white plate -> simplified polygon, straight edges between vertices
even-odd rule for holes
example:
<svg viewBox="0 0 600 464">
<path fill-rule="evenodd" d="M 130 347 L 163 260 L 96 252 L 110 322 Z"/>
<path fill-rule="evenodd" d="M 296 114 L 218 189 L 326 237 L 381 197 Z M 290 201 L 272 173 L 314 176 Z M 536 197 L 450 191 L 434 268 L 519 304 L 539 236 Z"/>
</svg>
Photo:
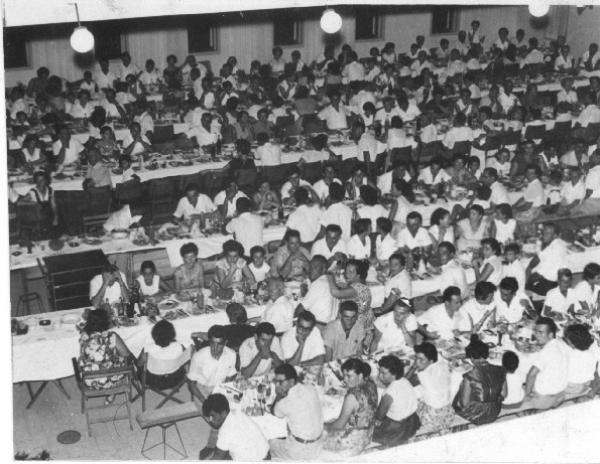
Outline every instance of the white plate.
<svg viewBox="0 0 600 464">
<path fill-rule="evenodd" d="M 61 318 L 61 323 L 66 324 L 75 324 L 80 321 L 80 316 L 77 314 L 69 314 L 71 315 L 66 315 Z"/>
</svg>

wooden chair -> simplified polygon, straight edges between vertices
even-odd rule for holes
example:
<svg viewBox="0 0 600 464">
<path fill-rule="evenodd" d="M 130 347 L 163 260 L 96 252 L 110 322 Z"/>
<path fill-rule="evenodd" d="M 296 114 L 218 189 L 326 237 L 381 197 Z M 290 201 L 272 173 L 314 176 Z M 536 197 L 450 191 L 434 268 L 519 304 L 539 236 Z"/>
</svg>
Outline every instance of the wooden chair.
<svg viewBox="0 0 600 464">
<path fill-rule="evenodd" d="M 358 161 L 356 158 L 348 158 L 350 159 L 343 160 L 340 164 L 339 170 L 338 171 L 340 180 L 344 181 L 348 179 L 352 176 L 353 171 Z"/>
<path fill-rule="evenodd" d="M 257 178 L 257 171 L 254 167 L 250 169 L 240 169 L 234 172 L 234 178 L 238 186 L 241 190 L 252 188 L 255 186 Z"/>
<path fill-rule="evenodd" d="M 322 171 L 323 167 L 321 162 L 315 162 L 309 163 L 304 164 L 302 168 L 302 178 L 311 183 L 311 184 L 317 181 L 321 176 Z"/>
<path fill-rule="evenodd" d="M 17 203 L 16 208 L 16 222 L 18 229 L 18 235 L 21 240 L 36 240 L 42 238 L 42 225 L 41 208 L 38 203 L 23 202 L 21 203 Z"/>
<path fill-rule="evenodd" d="M 115 420 L 116 416 L 112 415 L 95 420 L 90 419 L 90 411 L 95 410 L 107 409 L 115 404 L 97 406 L 89 406 L 88 401 L 97 398 L 102 398 L 111 395 L 124 395 L 130 427 L 133 431 L 133 425 L 131 409 L 131 390 L 133 375 L 133 367 L 130 365 L 122 367 L 87 372 L 80 369 L 76 358 L 72 358 L 72 362 L 76 381 L 81 392 L 81 411 L 85 414 L 88 430 L 88 434 L 91 438 L 91 424 L 111 421 Z M 91 388 L 85 382 L 109 376 L 124 376 L 121 384 L 112 388 L 100 390 Z"/>
<path fill-rule="evenodd" d="M 149 182 L 148 186 L 150 218 L 152 222 L 159 222 L 163 219 L 167 220 L 171 217 L 174 210 L 177 199 L 177 192 L 174 178 L 164 178 L 154 179 Z"/>
<path fill-rule="evenodd" d="M 158 409 L 165 405 L 169 400 L 180 404 L 184 402 L 175 396 L 187 382 L 187 376 L 184 374 L 180 380 L 171 388 L 161 389 L 148 383 L 147 377 L 148 369 L 148 356 L 146 356 L 146 360 L 141 371 L 140 392 L 142 399 L 142 411 L 146 411 L 146 391 L 150 390 L 164 397 L 156 407 Z M 172 366 L 178 366 L 171 374 L 176 372 L 183 367 L 184 368 L 189 364 L 191 352 L 190 347 L 182 352 L 179 358 L 166 364 L 160 360 L 152 359 L 150 369 L 155 370 L 168 370 Z M 134 402 L 137 396 L 133 398 Z"/>
<path fill-rule="evenodd" d="M 510 131 L 512 132 L 507 132 L 503 133 L 500 140 L 501 140 L 501 145 L 504 147 L 511 146 L 515 146 L 519 144 L 521 140 L 521 132 L 519 131 Z"/>
<path fill-rule="evenodd" d="M 101 214 L 86 216 L 83 217 L 83 230 L 84 234 L 89 235 L 100 236 L 104 234 L 103 226 L 106 222 L 110 214 L 106 213 L 105 214 Z"/>
<path fill-rule="evenodd" d="M 543 139 L 546 134 L 546 130 L 545 125 L 531 125 L 526 128 L 524 136 L 525 140 L 532 140 Z"/>
</svg>

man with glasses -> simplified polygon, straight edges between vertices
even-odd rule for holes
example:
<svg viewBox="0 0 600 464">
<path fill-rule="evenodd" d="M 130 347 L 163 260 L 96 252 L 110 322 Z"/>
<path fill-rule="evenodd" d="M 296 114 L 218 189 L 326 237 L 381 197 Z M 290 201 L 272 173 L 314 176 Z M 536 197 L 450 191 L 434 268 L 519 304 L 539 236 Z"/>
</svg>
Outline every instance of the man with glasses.
<svg viewBox="0 0 600 464">
<path fill-rule="evenodd" d="M 203 401 L 211 394 L 215 386 L 223 382 L 229 381 L 234 379 L 236 375 L 236 353 L 232 349 L 225 346 L 226 342 L 226 335 L 223 326 L 217 325 L 213 325 L 208 332 L 209 346 L 201 349 L 192 356 L 188 374 L 189 386 L 192 395 Z"/>
<path fill-rule="evenodd" d="M 322 337 L 319 330 L 314 330 L 316 324 L 316 320 L 314 315 L 308 311 L 303 311 L 298 314 L 296 326 L 285 333 L 281 338 L 281 346 L 284 358 L 290 365 L 303 367 L 322 366 L 325 360 L 325 350 Z"/>
<path fill-rule="evenodd" d="M 291 461 L 313 460 L 319 455 L 322 445 L 321 437 L 323 432 L 323 420 L 321 404 L 315 387 L 298 382 L 297 373 L 294 367 L 289 364 L 282 364 L 275 369 L 275 380 L 276 398 L 272 409 L 275 416 L 286 419 L 288 426 L 288 438 L 270 440 L 271 455 L 273 459 Z"/>
</svg>

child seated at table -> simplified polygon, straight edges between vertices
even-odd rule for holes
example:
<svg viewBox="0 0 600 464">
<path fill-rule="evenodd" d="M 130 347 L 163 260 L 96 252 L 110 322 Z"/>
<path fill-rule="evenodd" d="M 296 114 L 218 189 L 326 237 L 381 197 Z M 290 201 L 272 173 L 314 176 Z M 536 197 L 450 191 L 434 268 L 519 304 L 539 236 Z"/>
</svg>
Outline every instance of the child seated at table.
<svg viewBox="0 0 600 464">
<path fill-rule="evenodd" d="M 136 279 L 136 280 L 139 285 L 141 295 L 148 296 L 154 295 L 162 291 L 167 292 L 171 290 L 161 281 L 159 274 L 157 272 L 156 267 L 153 261 L 148 260 L 141 263 L 140 274 Z"/>
<path fill-rule="evenodd" d="M 250 251 L 251 262 L 248 266 L 253 275 L 256 282 L 258 283 L 263 282 L 266 278 L 270 270 L 270 267 L 265 260 L 266 251 L 263 247 L 259 246 L 254 246 Z"/>
<path fill-rule="evenodd" d="M 524 398 L 524 389 L 523 387 L 524 379 L 521 373 L 517 372 L 519 365 L 519 357 L 512 351 L 507 351 L 503 354 L 502 361 L 502 365 L 506 370 L 506 379 L 503 404 L 502 403 L 502 408 L 507 409 L 514 409 L 520 407 Z"/>
<path fill-rule="evenodd" d="M 140 180 L 139 176 L 135 172 L 132 166 L 132 158 L 128 155 L 124 155 L 119 158 L 119 166 L 122 171 L 122 177 L 120 183 L 124 183 L 135 180 L 139 182 Z"/>
<path fill-rule="evenodd" d="M 500 178 L 509 176 L 511 166 L 510 159 L 510 153 L 508 149 L 502 148 L 497 152 L 495 156 L 490 159 L 487 163 L 487 167 L 496 169 L 497 172 Z"/>
<path fill-rule="evenodd" d="M 519 286 L 519 290 L 525 290 L 525 269 L 520 260 L 520 254 L 521 250 L 519 245 L 513 242 L 506 245 L 504 251 L 505 261 L 503 264 L 503 273 L 504 277 L 512 277 L 516 279 Z"/>
</svg>

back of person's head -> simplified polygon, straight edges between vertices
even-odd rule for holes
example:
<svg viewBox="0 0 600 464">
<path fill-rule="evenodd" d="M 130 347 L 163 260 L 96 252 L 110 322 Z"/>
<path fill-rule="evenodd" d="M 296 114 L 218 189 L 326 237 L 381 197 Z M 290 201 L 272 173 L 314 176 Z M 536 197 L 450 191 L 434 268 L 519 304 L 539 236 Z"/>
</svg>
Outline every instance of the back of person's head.
<svg viewBox="0 0 600 464">
<path fill-rule="evenodd" d="M 238 213 L 239 214 L 240 214 L 251 211 L 252 205 L 252 204 L 251 200 L 246 197 L 241 197 L 236 200 L 236 209 Z"/>
<path fill-rule="evenodd" d="M 503 354 L 502 361 L 502 365 L 508 373 L 514 373 L 517 369 L 519 365 L 519 358 L 515 352 L 511 351 L 507 351 Z"/>
<path fill-rule="evenodd" d="M 403 126 L 403 122 L 400 116 L 393 116 L 391 119 L 390 126 L 393 128 L 401 129 Z"/>
<path fill-rule="evenodd" d="M 236 149 L 240 154 L 245 155 L 249 155 L 251 150 L 251 145 L 249 141 L 245 139 L 240 139 L 236 140 Z"/>
<path fill-rule="evenodd" d="M 373 206 L 377 203 L 377 199 L 378 195 L 377 190 L 373 187 L 369 185 L 362 185 L 360 188 L 360 196 L 364 203 L 369 206 Z"/>
<path fill-rule="evenodd" d="M 516 293 L 518 289 L 518 284 L 517 280 L 513 277 L 505 277 L 500 281 L 499 285 L 500 289 L 512 292 L 512 293 Z"/>
<path fill-rule="evenodd" d="M 465 114 L 461 112 L 458 112 L 455 116 L 454 121 L 454 125 L 458 126 L 462 126 L 466 124 L 467 118 Z"/>
<path fill-rule="evenodd" d="M 465 348 L 465 352 L 467 357 L 474 360 L 481 359 L 487 359 L 489 355 L 489 348 L 487 344 L 482 342 L 477 334 L 472 334 L 471 336 L 469 345 Z"/>
<path fill-rule="evenodd" d="M 600 265 L 596 263 L 589 263 L 584 267 L 583 272 L 583 278 L 588 281 L 593 280 L 599 275 L 600 275 Z"/>
<path fill-rule="evenodd" d="M 243 324 L 247 322 L 247 313 L 244 307 L 239 303 L 229 303 L 226 307 L 226 313 L 231 323 L 236 324 Z"/>
<path fill-rule="evenodd" d="M 589 328 L 583 324 L 571 324 L 564 329 L 563 336 L 566 341 L 576 349 L 580 351 L 584 351 L 588 350 L 593 343 L 595 338 L 591 334 Z"/>
<path fill-rule="evenodd" d="M 274 375 L 283 375 L 286 380 L 293 380 L 297 381 L 298 377 L 297 371 L 296 371 L 295 367 L 288 363 L 284 363 L 274 368 Z"/>
<path fill-rule="evenodd" d="M 225 328 L 221 325 L 212 325 L 209 329 L 207 335 L 209 339 L 215 338 L 216 339 L 225 339 L 226 337 L 226 333 Z"/>
<path fill-rule="evenodd" d="M 459 288 L 455 286 L 449 286 L 443 291 L 442 296 L 442 301 L 445 302 L 451 301 L 452 297 L 455 296 L 461 297 L 461 292 Z"/>
<path fill-rule="evenodd" d="M 267 322 L 261 322 L 256 326 L 255 330 L 255 334 L 259 337 L 263 334 L 273 336 L 277 335 L 274 327 L 271 323 Z"/>
<path fill-rule="evenodd" d="M 361 374 L 365 379 L 369 378 L 371 372 L 371 368 L 369 364 L 357 358 L 350 358 L 343 363 L 341 367 L 341 371 L 351 371 L 357 374 Z"/>
<path fill-rule="evenodd" d="M 345 311 L 358 312 L 358 306 L 356 302 L 352 300 L 347 300 L 340 302 L 339 308 L 339 312 L 340 314 Z"/>
<path fill-rule="evenodd" d="M 265 132 L 261 132 L 256 135 L 256 140 L 258 145 L 263 145 L 269 141 L 269 134 Z"/>
<path fill-rule="evenodd" d="M 316 319 L 313 313 L 309 311 L 305 310 L 300 312 L 297 316 L 298 320 L 302 320 L 306 322 L 312 323 L 314 326 L 316 323 Z"/>
<path fill-rule="evenodd" d="M 151 335 L 156 345 L 162 347 L 166 347 L 170 345 L 176 338 L 175 328 L 172 323 L 166 320 L 162 319 L 155 324 L 152 329 Z"/>
<path fill-rule="evenodd" d="M 538 325 L 542 325 L 546 326 L 550 333 L 555 336 L 558 329 L 556 324 L 552 318 L 548 317 L 540 317 L 536 320 L 535 324 Z"/>
<path fill-rule="evenodd" d="M 96 309 L 89 312 L 84 329 L 85 332 L 89 335 L 100 332 L 104 332 L 110 328 L 110 319 L 107 312 L 100 309 Z"/>
<path fill-rule="evenodd" d="M 430 361 L 435 363 L 438 359 L 438 353 L 436 347 L 432 343 L 424 342 L 419 345 L 415 345 L 414 349 L 415 353 L 421 353 Z"/>
<path fill-rule="evenodd" d="M 304 205 L 302 204 L 307 204 L 309 201 L 309 194 L 307 189 L 303 187 L 299 187 L 295 190 L 294 194 L 294 198 L 297 206 Z"/>
<path fill-rule="evenodd" d="M 362 219 L 358 219 L 355 223 L 355 230 L 356 234 L 360 234 L 368 232 L 371 226 L 371 219 L 369 218 L 360 218 Z"/>
<path fill-rule="evenodd" d="M 226 397 L 222 394 L 216 393 L 208 396 L 205 400 L 202 405 L 202 412 L 205 417 L 207 417 L 214 413 L 220 414 L 221 413 L 230 411 L 229 403 Z"/>
<path fill-rule="evenodd" d="M 404 375 L 404 365 L 402 361 L 398 357 L 391 355 L 386 355 L 381 358 L 378 363 L 378 367 L 387 369 L 396 379 L 401 379 Z"/>
<path fill-rule="evenodd" d="M 383 233 L 387 234 L 391 232 L 393 226 L 391 220 L 387 218 L 383 217 L 379 217 L 376 221 L 376 225 L 379 230 Z"/>
<path fill-rule="evenodd" d="M 340 226 L 337 224 L 330 224 L 326 226 L 325 230 L 326 234 L 331 233 L 342 234 L 342 230 Z"/>
<path fill-rule="evenodd" d="M 490 199 L 491 195 L 491 188 L 486 185 L 481 185 L 477 187 L 476 194 L 477 198 L 483 201 L 487 201 Z"/>
<path fill-rule="evenodd" d="M 482 282 L 478 282 L 475 287 L 474 295 L 477 300 L 484 300 L 494 293 L 497 287 L 492 283 L 487 281 Z"/>
<path fill-rule="evenodd" d="M 348 265 L 352 265 L 355 267 L 358 274 L 361 280 L 365 280 L 368 274 L 369 266 L 369 262 L 365 260 L 350 259 L 347 263 Z"/>
<path fill-rule="evenodd" d="M 500 256 L 502 252 L 501 245 L 495 238 L 491 238 L 489 237 L 481 240 L 481 245 L 488 245 L 493 251 L 496 256 Z"/>
</svg>

